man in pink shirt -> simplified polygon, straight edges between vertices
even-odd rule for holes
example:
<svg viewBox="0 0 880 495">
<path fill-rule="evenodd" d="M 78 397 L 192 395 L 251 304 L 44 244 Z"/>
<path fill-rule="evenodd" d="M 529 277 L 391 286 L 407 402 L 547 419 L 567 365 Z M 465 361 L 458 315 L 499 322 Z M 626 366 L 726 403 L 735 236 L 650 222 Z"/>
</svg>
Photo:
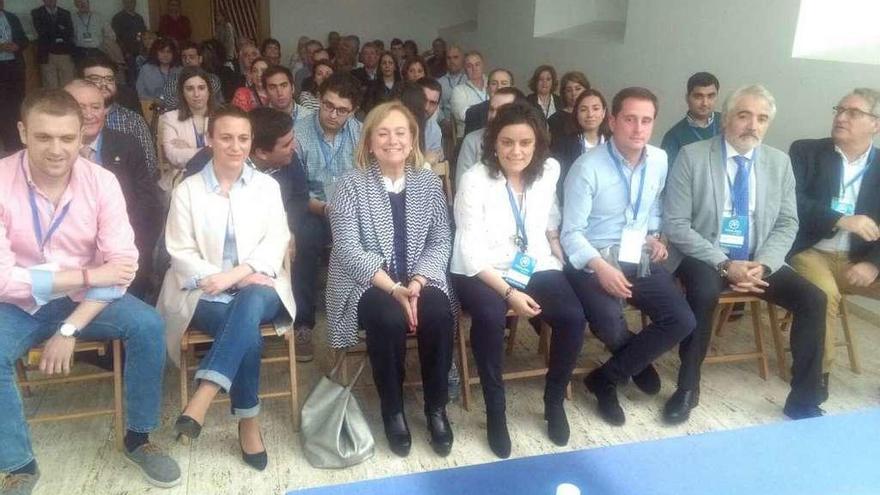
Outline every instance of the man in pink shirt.
<svg viewBox="0 0 880 495">
<path fill-rule="evenodd" d="M 39 476 L 15 378 L 15 364 L 31 347 L 44 343 L 39 369 L 46 374 L 69 373 L 75 341 L 121 339 L 126 347 L 125 380 L 127 432 L 124 441 L 126 458 L 138 467 L 151 483 L 167 488 L 180 482 L 180 471 L 176 462 L 149 441 L 148 434 L 159 426 L 164 358 L 164 323 L 153 308 L 125 292 L 136 274 L 138 254 L 120 186 L 112 173 L 79 156 L 83 121 L 79 106 L 70 94 L 58 89 L 35 91 L 25 99 L 18 128 L 26 149 L 0 160 L 0 401 L 5 407 L 0 419 L 0 472 L 9 473 L 0 486 L 0 494 L 30 494 Z"/>
</svg>

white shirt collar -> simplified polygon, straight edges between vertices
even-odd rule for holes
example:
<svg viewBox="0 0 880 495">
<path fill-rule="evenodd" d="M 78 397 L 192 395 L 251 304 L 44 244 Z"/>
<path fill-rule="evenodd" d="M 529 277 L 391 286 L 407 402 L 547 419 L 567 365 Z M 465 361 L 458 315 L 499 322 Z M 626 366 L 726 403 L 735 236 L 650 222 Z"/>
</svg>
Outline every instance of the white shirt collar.
<svg viewBox="0 0 880 495">
<path fill-rule="evenodd" d="M 391 179 L 383 175 L 382 178 L 383 184 L 387 192 L 394 193 L 399 193 L 403 191 L 405 187 L 405 183 L 406 173 L 398 179 L 394 181 Z"/>
<path fill-rule="evenodd" d="M 836 145 L 834 147 L 835 151 L 843 158 L 845 164 L 849 165 L 853 165 L 860 164 L 867 165 L 867 159 L 871 151 L 873 144 L 869 144 L 868 148 L 861 154 L 851 161 L 848 160 L 845 154 L 841 148 Z"/>
<path fill-rule="evenodd" d="M 739 155 L 744 156 L 748 160 L 753 159 L 755 152 L 755 148 L 744 154 L 739 153 L 725 138 L 724 142 L 726 149 L 726 155 L 728 160 L 734 157 Z"/>
<path fill-rule="evenodd" d="M 699 122 L 691 116 L 689 112 L 686 113 L 686 118 L 689 125 L 693 127 L 706 128 L 712 126 L 714 119 L 714 112 L 715 111 L 711 112 L 707 121 L 705 125 Z"/>
</svg>

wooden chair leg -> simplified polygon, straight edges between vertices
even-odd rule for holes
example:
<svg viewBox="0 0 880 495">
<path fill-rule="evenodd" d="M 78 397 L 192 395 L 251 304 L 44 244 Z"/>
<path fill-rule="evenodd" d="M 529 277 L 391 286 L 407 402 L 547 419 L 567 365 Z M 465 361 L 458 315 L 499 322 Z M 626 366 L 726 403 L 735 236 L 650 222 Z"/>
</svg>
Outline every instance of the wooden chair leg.
<svg viewBox="0 0 880 495">
<path fill-rule="evenodd" d="M 292 423 L 294 432 L 300 431 L 300 412 L 298 400 L 298 385 L 296 365 L 296 360 L 295 339 L 291 332 L 287 332 L 286 338 L 288 345 L 288 367 L 290 383 L 290 398 Z"/>
<path fill-rule="evenodd" d="M 723 332 L 726 325 L 733 310 L 733 303 L 729 304 L 717 305 L 721 307 L 716 307 L 716 311 L 719 315 L 717 319 L 713 319 L 713 323 L 715 321 L 714 334 L 720 336 Z"/>
<path fill-rule="evenodd" d="M 508 330 L 508 340 L 507 344 L 506 353 L 508 356 L 512 354 L 514 349 L 518 328 L 518 317 L 514 316 L 506 317 L 505 323 Z"/>
<path fill-rule="evenodd" d="M 471 399 L 470 374 L 467 344 L 465 335 L 464 326 L 460 319 L 457 332 L 460 367 L 460 379 L 461 389 L 462 407 L 469 412 Z"/>
<path fill-rule="evenodd" d="M 117 448 L 121 450 L 124 448 L 124 433 L 123 420 L 124 416 L 123 403 L 123 383 L 122 360 L 122 348 L 120 340 L 112 340 L 112 352 L 114 392 L 114 425 Z"/>
<path fill-rule="evenodd" d="M 340 366 L 339 375 L 342 383 L 348 384 L 348 366 L 347 368 L 348 353 L 346 349 L 341 349 L 337 351 L 343 353 L 342 360 Z M 338 359 L 338 355 L 336 358 Z"/>
<path fill-rule="evenodd" d="M 840 303 L 839 312 L 846 346 L 852 371 L 856 374 L 861 374 L 861 368 L 856 348 L 856 345 L 851 328 L 849 324 L 849 318 L 847 306 L 846 296 L 842 296 Z"/>
<path fill-rule="evenodd" d="M 182 347 L 180 355 L 180 366 L 179 370 L 180 374 L 180 410 L 183 411 L 188 403 L 188 387 L 189 349 Z M 183 338 L 186 338 L 185 334 Z"/>
<path fill-rule="evenodd" d="M 25 366 L 21 359 L 17 359 L 16 362 L 16 370 L 18 377 L 19 382 L 26 381 L 27 379 L 27 371 Z M 21 389 L 24 396 L 28 398 L 32 396 L 32 392 L 30 386 L 22 386 Z"/>
<path fill-rule="evenodd" d="M 784 340 L 782 334 L 782 324 L 778 316 L 776 306 L 768 302 L 767 305 L 770 322 L 770 330 L 773 340 L 777 363 L 778 372 L 781 378 L 787 381 L 788 375 L 786 353 Z"/>
<path fill-rule="evenodd" d="M 768 360 L 763 341 L 763 331 L 761 317 L 761 307 L 760 302 L 755 301 L 750 303 L 752 322 L 754 334 L 756 349 L 760 354 L 758 358 L 759 374 L 763 380 L 767 380 L 769 369 Z"/>
</svg>

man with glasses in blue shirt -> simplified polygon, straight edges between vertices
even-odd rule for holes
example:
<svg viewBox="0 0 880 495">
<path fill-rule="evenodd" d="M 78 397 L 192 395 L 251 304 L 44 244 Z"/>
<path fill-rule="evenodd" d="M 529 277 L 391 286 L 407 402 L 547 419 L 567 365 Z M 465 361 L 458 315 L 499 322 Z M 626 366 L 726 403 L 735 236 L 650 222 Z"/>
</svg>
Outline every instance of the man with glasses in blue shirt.
<svg viewBox="0 0 880 495">
<path fill-rule="evenodd" d="M 315 322 L 318 269 L 319 258 L 331 241 L 329 225 L 327 221 L 327 210 L 338 178 L 354 167 L 354 153 L 360 139 L 361 124 L 354 116 L 361 99 L 360 85 L 354 77 L 346 73 L 337 73 L 325 80 L 318 89 L 320 104 L 319 111 L 305 114 L 295 122 L 295 133 L 297 137 L 297 153 L 306 171 L 310 197 L 307 212 L 297 237 L 297 252 L 293 262 L 294 290 L 297 313 L 294 325 L 297 349 L 297 360 L 310 361 L 313 357 L 311 338 Z"/>
</svg>

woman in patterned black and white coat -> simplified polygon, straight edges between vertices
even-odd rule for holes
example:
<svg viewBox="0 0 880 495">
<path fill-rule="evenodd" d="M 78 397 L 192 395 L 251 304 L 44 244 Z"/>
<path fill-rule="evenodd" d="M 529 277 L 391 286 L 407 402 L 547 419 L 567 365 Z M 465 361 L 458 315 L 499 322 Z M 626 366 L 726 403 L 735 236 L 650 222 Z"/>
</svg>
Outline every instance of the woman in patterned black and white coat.
<svg viewBox="0 0 880 495">
<path fill-rule="evenodd" d="M 330 203 L 329 214 L 333 240 L 327 287 L 327 307 L 330 345 L 337 349 L 358 344 L 358 328 L 365 329 L 367 349 L 381 403 L 385 433 L 392 451 L 401 456 L 409 455 L 411 437 L 404 414 L 402 393 L 407 334 L 417 336 L 428 428 L 434 451 L 444 456 L 451 451 L 453 436 L 445 411 L 448 395 L 447 376 L 451 365 L 454 318 L 447 268 L 451 254 L 451 236 L 446 202 L 440 179 L 430 171 L 415 166 L 424 162 L 418 143 L 418 126 L 412 114 L 398 101 L 376 106 L 366 117 L 356 155 L 357 168 L 339 180 Z"/>
</svg>

